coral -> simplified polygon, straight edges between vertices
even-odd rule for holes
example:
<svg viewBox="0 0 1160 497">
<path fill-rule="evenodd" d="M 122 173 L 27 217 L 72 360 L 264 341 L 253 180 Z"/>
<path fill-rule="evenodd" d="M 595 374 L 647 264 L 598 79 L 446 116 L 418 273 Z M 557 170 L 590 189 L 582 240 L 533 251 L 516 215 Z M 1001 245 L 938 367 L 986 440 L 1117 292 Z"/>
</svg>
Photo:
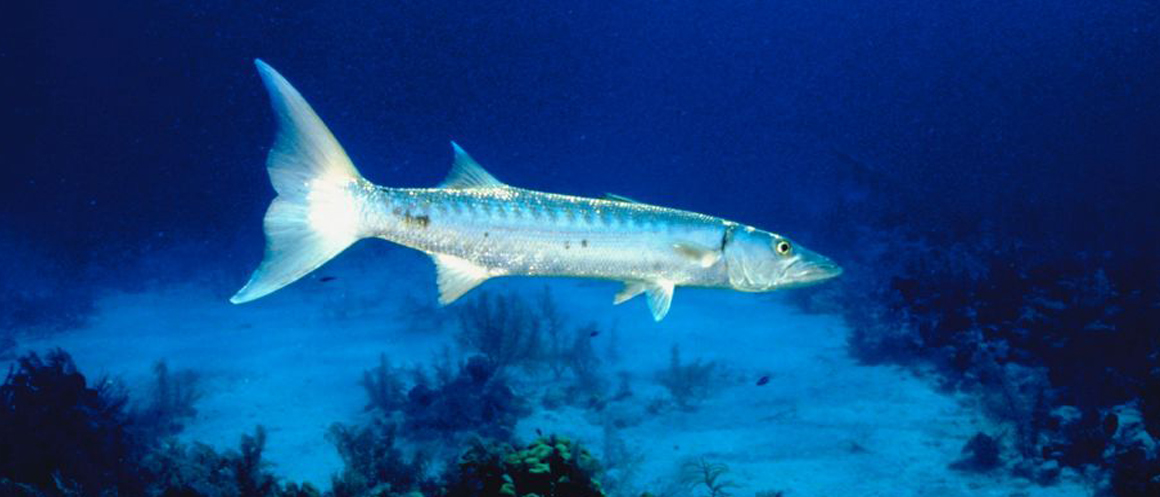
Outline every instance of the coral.
<svg viewBox="0 0 1160 497">
<path fill-rule="evenodd" d="M 717 364 L 713 362 L 703 362 L 699 359 L 689 363 L 683 363 L 680 356 L 679 346 L 674 344 L 671 350 L 670 363 L 668 368 L 657 373 L 657 381 L 668 390 L 671 398 L 681 410 L 693 410 L 699 402 L 710 396 L 717 378 Z"/>
<path fill-rule="evenodd" d="M 1000 445 L 994 438 L 982 433 L 977 433 L 964 445 L 962 452 L 964 457 L 951 465 L 952 468 L 965 471 L 986 472 L 1001 466 L 1000 451 Z"/>
<path fill-rule="evenodd" d="M 180 420 L 193 414 L 193 401 L 199 396 L 190 375 L 183 373 L 171 374 L 163 362 L 154 367 L 156 380 L 149 404 L 131 413 L 126 408 L 130 398 L 117 383 L 104 378 L 91 387 L 66 352 L 58 349 L 48 352 L 43 359 L 34 352 L 20 358 L 0 388 L 0 463 L 0 495 L 104 496 L 111 495 L 239 497 L 317 497 L 321 494 L 310 486 L 282 485 L 266 469 L 261 457 L 267 436 L 260 426 L 253 435 L 243 435 L 238 451 L 221 454 L 202 444 L 182 445 L 169 436 L 180 430 Z"/>
<path fill-rule="evenodd" d="M 699 495 L 704 495 L 708 497 L 730 497 L 729 489 L 739 487 L 735 482 L 723 478 L 725 474 L 729 472 L 729 468 L 723 464 L 710 462 L 706 458 L 702 457 L 685 462 L 681 467 L 680 478 L 683 485 L 691 491 Z"/>
<path fill-rule="evenodd" d="M 405 385 L 392 368 L 386 355 L 380 353 L 380 362 L 378 366 L 370 370 L 365 371 L 359 384 L 366 390 L 369 400 L 365 410 L 379 409 L 384 412 L 390 412 L 402 408 L 406 401 L 404 393 Z"/>
<path fill-rule="evenodd" d="M 140 483 L 130 462 L 137 457 L 130 435 L 131 419 L 125 409 L 128 397 L 113 381 L 103 380 L 90 387 L 65 351 L 57 349 L 49 352 L 43 359 L 33 352 L 18 359 L 18 365 L 10 370 L 0 390 L 0 452 L 0 478 L 42 489 L 56 489 L 76 486 L 92 493 L 99 489 L 113 489 L 127 495 L 139 493 Z"/>
<path fill-rule="evenodd" d="M 605 495 L 599 482 L 595 478 L 599 470 L 598 464 L 587 451 L 567 438 L 554 436 L 539 438 L 520 451 L 507 444 L 499 443 L 486 444 L 478 441 L 460 457 L 455 473 L 447 476 L 449 484 L 446 497 L 502 496 L 519 497 L 601 497 Z"/>
<path fill-rule="evenodd" d="M 407 460 L 397 445 L 397 427 L 379 419 L 364 427 L 350 427 L 337 423 L 330 428 L 327 438 L 335 446 L 344 462 L 344 470 L 332 478 L 332 496 L 337 497 L 387 496 L 402 495 L 422 489 L 429 490 L 434 487 L 434 483 L 421 478 L 425 465 L 420 455 Z"/>
<path fill-rule="evenodd" d="M 149 439 L 175 435 L 183 429 L 183 423 L 197 414 L 194 404 L 201 398 L 202 393 L 198 385 L 200 379 L 194 372 L 187 370 L 170 373 L 167 364 L 163 361 L 158 361 L 153 368 L 155 379 L 148 404 L 135 410 L 132 415 L 135 423 L 135 429 Z"/>
<path fill-rule="evenodd" d="M 146 456 L 140 464 L 140 471 L 148 481 L 144 495 L 156 496 L 257 497 L 320 497 L 322 493 L 309 484 L 280 484 L 275 477 L 266 470 L 262 457 L 266 439 L 265 430 L 259 425 L 253 435 L 242 435 L 238 450 L 227 451 L 220 454 L 207 445 L 199 443 L 187 445 L 171 439 Z"/>
<path fill-rule="evenodd" d="M 491 360 L 483 356 L 473 356 L 462 364 L 453 363 L 448 357 L 445 362 L 435 368 L 434 377 L 421 370 L 412 371 L 412 385 L 408 390 L 401 371 L 391 368 L 386 358 L 381 358 L 378 367 L 364 374 L 363 385 L 370 399 L 368 409 L 374 408 L 384 419 L 392 419 L 400 413 L 402 424 L 409 437 L 417 439 L 454 438 L 470 433 L 506 440 L 511 436 L 512 430 L 519 418 L 528 413 L 527 403 L 515 395 L 508 382 Z"/>
<path fill-rule="evenodd" d="M 568 404 L 600 409 L 604 406 L 608 381 L 601 370 L 602 362 L 596 353 L 592 341 L 602 332 L 594 322 L 584 326 L 570 326 L 560 312 L 550 292 L 546 288 L 535 301 L 516 294 L 497 296 L 484 293 L 460 311 L 461 330 L 457 338 L 464 348 L 480 353 L 502 372 L 518 371 L 531 379 L 547 372 L 561 389 L 548 400 L 549 405 Z"/>
<path fill-rule="evenodd" d="M 502 370 L 513 367 L 533 367 L 542 360 L 544 320 L 526 300 L 514 294 L 498 296 L 485 292 L 465 304 L 458 313 L 461 328 L 457 338 L 461 345 L 470 350 L 478 351 L 497 368 Z"/>
<path fill-rule="evenodd" d="M 505 440 L 511 437 L 512 430 L 519 418 L 529 413 L 526 403 L 514 393 L 493 362 L 482 356 L 471 357 L 451 381 L 439 385 L 417 384 L 408 392 L 407 402 L 402 409 L 404 416 L 404 429 L 416 436 L 444 436 L 464 432 L 473 432 L 483 436 Z"/>
<path fill-rule="evenodd" d="M 1160 429 L 1160 335 L 1152 333 L 1160 324 L 1160 268 L 1125 251 L 1089 253 L 1060 250 L 1034 251 L 1016 241 L 979 232 L 972 237 L 935 239 L 898 230 L 887 236 L 876 233 L 879 249 L 864 257 L 839 285 L 852 331 L 849 338 L 851 353 L 867 362 L 887 362 L 923 366 L 946 388 L 977 394 L 989 415 L 1012 426 L 1009 442 L 1017 457 L 1009 467 L 1040 482 L 1052 482 L 1062 467 L 1082 468 L 1093 464 L 1115 472 L 1122 470 L 1109 455 L 1130 452 L 1129 442 L 1116 439 L 1109 411 L 1119 405 L 1139 405 L 1143 426 L 1155 435 Z M 1072 405 L 1079 416 L 1063 422 L 1051 413 Z"/>
</svg>

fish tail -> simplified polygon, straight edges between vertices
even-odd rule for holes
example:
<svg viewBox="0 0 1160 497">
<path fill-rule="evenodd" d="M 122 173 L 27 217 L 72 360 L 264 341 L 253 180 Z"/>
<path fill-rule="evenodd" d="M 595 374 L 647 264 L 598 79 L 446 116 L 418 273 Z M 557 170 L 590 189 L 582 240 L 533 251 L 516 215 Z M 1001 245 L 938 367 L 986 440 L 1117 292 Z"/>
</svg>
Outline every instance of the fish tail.
<svg viewBox="0 0 1160 497">
<path fill-rule="evenodd" d="M 264 258 L 247 283 L 229 301 L 238 304 L 257 299 L 292 283 L 320 266 L 358 240 L 368 236 L 365 220 L 367 190 L 374 187 L 360 175 L 338 142 L 297 90 L 275 70 L 261 60 L 254 60 L 269 95 L 276 115 L 278 132 L 267 160 L 267 169 L 277 196 L 269 206 L 264 219 L 266 243 Z"/>
</svg>

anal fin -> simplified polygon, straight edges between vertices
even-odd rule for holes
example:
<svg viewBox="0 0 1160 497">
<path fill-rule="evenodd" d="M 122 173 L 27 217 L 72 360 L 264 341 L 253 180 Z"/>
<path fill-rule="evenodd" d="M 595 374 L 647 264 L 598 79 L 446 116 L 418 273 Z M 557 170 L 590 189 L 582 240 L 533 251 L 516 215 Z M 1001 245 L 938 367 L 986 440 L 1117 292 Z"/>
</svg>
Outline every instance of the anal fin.
<svg viewBox="0 0 1160 497">
<path fill-rule="evenodd" d="M 646 286 L 644 282 L 640 281 L 625 281 L 623 289 L 614 296 L 614 305 L 619 305 L 646 291 Z"/>
<path fill-rule="evenodd" d="M 671 281 L 661 280 L 652 281 L 632 280 L 626 280 L 623 289 L 614 296 L 614 305 L 619 305 L 643 293 L 647 294 L 648 305 L 655 320 L 659 322 L 666 316 L 669 310 L 675 286 Z"/>
<path fill-rule="evenodd" d="M 436 266 L 440 305 L 448 305 L 492 276 L 488 269 L 472 262 L 458 257 L 441 254 L 431 254 Z"/>
</svg>

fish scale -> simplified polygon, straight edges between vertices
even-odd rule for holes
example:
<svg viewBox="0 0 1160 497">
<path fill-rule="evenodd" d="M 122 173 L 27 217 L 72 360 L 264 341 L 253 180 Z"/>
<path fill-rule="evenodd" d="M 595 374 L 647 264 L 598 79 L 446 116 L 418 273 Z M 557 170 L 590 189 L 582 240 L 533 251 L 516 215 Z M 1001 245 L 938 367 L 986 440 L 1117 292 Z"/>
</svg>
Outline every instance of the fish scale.
<svg viewBox="0 0 1160 497">
<path fill-rule="evenodd" d="M 647 277 L 668 279 L 678 285 L 717 287 L 728 285 L 727 276 L 723 271 L 705 271 L 671 248 L 677 242 L 694 242 L 706 246 L 719 246 L 731 223 L 722 219 L 680 210 L 626 202 L 584 198 L 506 187 L 493 187 L 470 190 L 440 189 L 401 189 L 381 188 L 370 202 L 382 205 L 374 236 L 425 252 L 451 255 L 471 261 L 499 275 L 572 276 L 621 280 Z M 463 213 L 457 215 L 453 209 L 438 209 L 447 204 L 464 205 Z M 420 224 L 407 220 L 416 216 L 429 217 L 429 224 Z M 537 211 L 555 214 L 541 220 L 532 213 Z"/>
<path fill-rule="evenodd" d="M 841 273 L 839 266 L 779 235 L 712 216 L 636 202 L 620 197 L 597 199 L 528 190 L 500 183 L 454 143 L 455 161 L 446 181 L 437 188 L 390 188 L 371 184 L 360 175 L 334 137 L 298 92 L 279 73 L 261 61 L 256 62 L 278 120 L 278 133 L 266 163 L 277 196 L 267 211 L 264 224 L 267 244 L 264 258 L 247 283 L 230 300 L 239 304 L 265 296 L 313 271 L 361 238 L 377 237 L 428 253 L 435 262 L 440 302 L 447 305 L 490 278 L 501 276 L 566 276 L 623 281 L 625 287 L 613 298 L 616 305 L 644 293 L 653 316 L 658 322 L 668 313 L 675 286 L 697 286 L 761 292 L 824 281 Z"/>
</svg>

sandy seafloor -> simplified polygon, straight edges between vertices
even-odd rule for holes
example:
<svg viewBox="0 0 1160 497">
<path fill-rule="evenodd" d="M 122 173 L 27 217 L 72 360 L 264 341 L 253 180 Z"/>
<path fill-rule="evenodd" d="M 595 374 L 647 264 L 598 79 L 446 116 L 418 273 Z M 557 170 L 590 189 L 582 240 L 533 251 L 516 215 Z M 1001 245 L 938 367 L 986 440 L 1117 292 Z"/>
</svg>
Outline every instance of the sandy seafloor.
<svg viewBox="0 0 1160 497">
<path fill-rule="evenodd" d="M 640 458 L 633 487 L 661 493 L 672 487 L 680 462 L 698 456 L 729 465 L 727 478 L 740 485 L 731 494 L 745 497 L 760 491 L 781 490 L 788 496 L 1088 496 L 1091 492 L 1084 480 L 1065 470 L 1063 482 L 1047 488 L 1006 474 L 974 475 L 949 470 L 967 439 L 980 430 L 995 434 L 1003 428 L 990 426 L 969 397 L 942 393 L 930 382 L 896 367 L 859 365 L 846 354 L 845 326 L 838 316 L 804 314 L 775 297 L 715 290 L 677 288 L 671 313 L 662 323 L 654 323 L 642 297 L 615 308 L 610 303 L 619 283 L 559 279 L 504 279 L 491 280 L 476 290 L 537 294 L 547 285 L 565 316 L 579 324 L 595 320 L 605 331 L 592 339 L 602 357 L 614 348 L 619 359 L 605 367 L 630 373 L 634 397 L 611 405 L 605 414 L 630 420 L 618 434 Z M 172 370 L 191 369 L 200 373 L 204 395 L 181 438 L 202 441 L 220 448 L 236 448 L 240 436 L 263 424 L 269 433 L 266 457 L 276 474 L 326 487 L 342 462 L 324 435 L 332 422 L 361 422 L 366 397 L 357 380 L 385 352 L 397 366 L 426 363 L 447 345 L 454 345 L 455 322 L 448 310 L 415 311 L 435 299 L 434 268 L 424 255 L 378 242 L 363 242 L 304 280 L 257 302 L 236 307 L 228 302 L 229 292 L 210 291 L 205 283 L 162 287 L 139 294 L 110 293 L 101 299 L 97 313 L 86 327 L 47 338 L 21 342 L 21 350 L 64 347 L 91 380 L 104 373 L 120 376 L 137 395 L 151 379 L 151 365 L 163 358 Z M 644 407 L 665 392 L 654 380 L 655 373 L 668 365 L 672 344 L 679 344 L 684 358 L 719 361 L 728 373 L 719 390 L 693 412 L 670 410 L 653 416 Z M 572 406 L 548 411 L 535 402 L 536 411 L 518 425 L 517 434 L 524 440 L 534 439 L 536 429 L 577 437 L 599 456 L 604 445 L 602 416 Z M 762 387 L 754 383 L 766 374 L 772 379 Z M 325 284 L 317 280 L 322 274 L 337 277 Z M 249 274 L 238 274 L 239 287 Z"/>
</svg>

